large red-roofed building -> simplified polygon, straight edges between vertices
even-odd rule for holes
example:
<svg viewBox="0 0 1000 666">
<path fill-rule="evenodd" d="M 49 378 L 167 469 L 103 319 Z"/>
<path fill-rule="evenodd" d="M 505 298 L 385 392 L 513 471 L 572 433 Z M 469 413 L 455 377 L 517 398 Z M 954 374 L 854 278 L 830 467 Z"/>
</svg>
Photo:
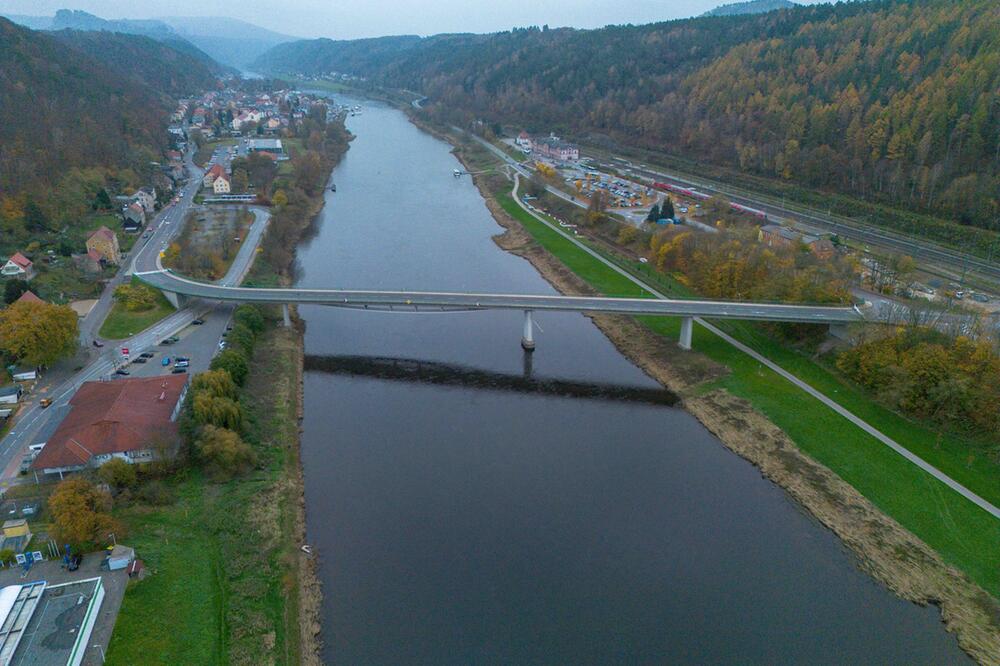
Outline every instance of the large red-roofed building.
<svg viewBox="0 0 1000 666">
<path fill-rule="evenodd" d="M 32 464 L 34 470 L 46 473 L 72 472 L 101 465 L 116 456 L 130 463 L 150 462 L 166 452 L 174 452 L 177 441 L 177 420 L 187 388 L 187 374 L 146 377 L 84 383 L 69 402 L 71 409 Z"/>
</svg>

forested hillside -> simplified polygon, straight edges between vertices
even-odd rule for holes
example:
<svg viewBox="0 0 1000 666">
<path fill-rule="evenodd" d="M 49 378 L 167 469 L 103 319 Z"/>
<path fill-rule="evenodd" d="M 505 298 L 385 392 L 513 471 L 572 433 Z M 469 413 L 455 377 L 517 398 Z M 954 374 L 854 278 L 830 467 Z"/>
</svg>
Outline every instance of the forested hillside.
<svg viewBox="0 0 1000 666">
<path fill-rule="evenodd" d="M 99 31 L 62 30 L 51 33 L 54 38 L 78 51 L 85 53 L 106 66 L 118 75 L 161 92 L 174 96 L 196 93 L 214 86 L 217 77 L 212 69 L 203 58 L 178 50 L 178 46 L 185 49 L 191 45 L 180 39 L 176 45 L 170 42 L 162 42 L 146 37 L 128 34 Z"/>
<path fill-rule="evenodd" d="M 107 64 L 67 43 L 64 37 L 32 31 L 0 18 L 0 220 L 15 214 L 22 192 L 31 191 L 44 202 L 62 176 L 75 167 L 102 167 L 115 170 L 145 164 L 160 157 L 167 142 L 166 123 L 173 106 L 168 96 L 136 80 L 139 79 L 180 82 L 182 75 L 159 69 L 151 62 L 127 62 L 126 57 L 149 60 L 159 53 L 142 44 L 132 51 L 94 48 L 94 55 L 107 59 Z M 116 36 L 126 40 L 141 39 L 133 36 L 103 34 L 108 44 L 117 44 Z"/>
<path fill-rule="evenodd" d="M 731 16 L 735 15 L 765 13 L 779 9 L 785 9 L 797 6 L 796 3 L 786 0 L 750 0 L 746 2 L 738 2 L 721 5 L 703 14 L 703 16 Z"/>
<path fill-rule="evenodd" d="M 800 7 L 759 15 L 699 18 L 642 26 L 621 26 L 589 31 L 524 29 L 492 35 L 462 35 L 339 42 L 320 40 L 280 45 L 257 61 L 261 70 L 317 74 L 335 71 L 367 76 L 374 84 L 419 91 L 429 96 L 429 112 L 452 122 L 474 118 L 520 124 L 534 131 L 555 131 L 578 137 L 604 136 L 636 146 L 654 149 L 945 216 L 965 224 L 997 229 L 1000 210 L 1000 12 L 995 0 L 886 0 Z"/>
</svg>

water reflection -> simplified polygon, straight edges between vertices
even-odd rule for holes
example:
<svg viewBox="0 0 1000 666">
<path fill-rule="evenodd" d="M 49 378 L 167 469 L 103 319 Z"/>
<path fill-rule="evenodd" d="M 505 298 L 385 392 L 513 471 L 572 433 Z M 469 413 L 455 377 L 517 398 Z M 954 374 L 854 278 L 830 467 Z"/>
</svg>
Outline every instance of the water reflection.
<svg viewBox="0 0 1000 666">
<path fill-rule="evenodd" d="M 664 389 L 647 388 L 592 382 L 574 381 L 551 378 L 536 378 L 532 376 L 532 353 L 525 353 L 523 375 L 514 375 L 490 371 L 454 364 L 404 358 L 345 355 L 323 356 L 309 355 L 305 356 L 305 369 L 333 374 L 366 377 L 424 384 L 520 393 L 669 406 L 676 405 L 679 397 Z"/>
</svg>

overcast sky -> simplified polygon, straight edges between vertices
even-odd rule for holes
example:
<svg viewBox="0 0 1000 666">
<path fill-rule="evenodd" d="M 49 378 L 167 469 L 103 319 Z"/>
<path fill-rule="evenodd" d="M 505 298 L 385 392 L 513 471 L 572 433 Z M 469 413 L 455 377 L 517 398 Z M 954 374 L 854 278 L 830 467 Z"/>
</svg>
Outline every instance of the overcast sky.
<svg viewBox="0 0 1000 666">
<path fill-rule="evenodd" d="M 351 38 L 398 34 L 434 34 L 444 32 L 490 32 L 531 25 L 570 26 L 587 28 L 622 23 L 645 23 L 696 15 L 730 0 L 241 0 L 237 2 L 210 3 L 203 0 L 26 0 L 0 0 L 0 11 L 13 14 L 50 15 L 60 8 L 80 9 L 105 18 L 146 18 L 162 16 L 201 16 L 226 15 L 294 36 L 309 37 Z M 808 4 L 819 0 L 798 0 Z"/>
</svg>

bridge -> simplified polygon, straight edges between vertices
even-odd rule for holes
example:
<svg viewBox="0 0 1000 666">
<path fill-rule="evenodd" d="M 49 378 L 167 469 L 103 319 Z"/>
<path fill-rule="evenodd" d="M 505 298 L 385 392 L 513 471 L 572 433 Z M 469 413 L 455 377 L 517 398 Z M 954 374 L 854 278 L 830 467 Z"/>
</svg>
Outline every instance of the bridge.
<svg viewBox="0 0 1000 666">
<path fill-rule="evenodd" d="M 521 345 L 528 352 L 535 347 L 532 316 L 534 311 L 554 311 L 603 314 L 680 317 L 682 322 L 679 343 L 681 348 L 690 350 L 694 317 L 839 325 L 862 322 L 866 319 L 856 307 L 843 307 L 719 301 L 547 295 L 323 289 L 238 287 L 204 283 L 182 277 L 166 269 L 136 272 L 135 276 L 150 286 L 160 289 L 175 306 L 180 306 L 181 296 L 212 300 L 283 305 L 285 325 L 289 324 L 288 305 L 292 303 L 397 312 L 440 311 L 517 310 L 525 312 Z"/>
</svg>

